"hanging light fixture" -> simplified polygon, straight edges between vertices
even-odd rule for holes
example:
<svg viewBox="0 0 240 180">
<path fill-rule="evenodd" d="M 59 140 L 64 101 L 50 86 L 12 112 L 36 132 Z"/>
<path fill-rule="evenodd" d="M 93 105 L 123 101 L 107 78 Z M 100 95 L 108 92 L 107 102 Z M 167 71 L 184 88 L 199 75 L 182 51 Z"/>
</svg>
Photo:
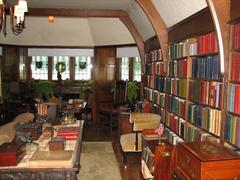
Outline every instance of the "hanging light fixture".
<svg viewBox="0 0 240 180">
<path fill-rule="evenodd" d="M 0 0 L 0 30 L 2 30 L 5 37 L 7 34 L 6 30 L 7 18 L 6 13 L 9 12 L 10 14 L 10 24 L 12 31 L 15 35 L 17 35 L 21 33 L 25 27 L 25 18 L 24 16 L 27 11 L 28 13 L 27 1 L 25 0 L 18 0 L 18 4 L 13 7 L 10 7 L 6 1 L 7 0 Z"/>
</svg>

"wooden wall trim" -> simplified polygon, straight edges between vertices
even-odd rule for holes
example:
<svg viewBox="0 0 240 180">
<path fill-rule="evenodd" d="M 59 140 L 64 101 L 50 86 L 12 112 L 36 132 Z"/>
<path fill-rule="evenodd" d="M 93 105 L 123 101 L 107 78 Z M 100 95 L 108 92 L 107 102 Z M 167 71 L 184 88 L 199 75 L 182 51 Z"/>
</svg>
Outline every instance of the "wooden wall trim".
<svg viewBox="0 0 240 180">
<path fill-rule="evenodd" d="M 153 4 L 150 0 L 136 0 L 136 1 L 140 6 L 143 10 L 149 19 L 152 24 L 157 35 L 158 39 L 160 43 L 161 49 L 162 49 L 163 59 L 166 60 L 168 59 L 168 36 L 167 27 L 165 23 L 161 17 L 157 10 Z"/>
<path fill-rule="evenodd" d="M 130 20 L 129 16 L 125 16 L 123 17 L 119 17 L 119 18 L 125 26 L 126 26 L 133 37 L 137 45 L 140 56 L 143 61 L 144 57 L 144 43 L 143 39 L 137 30 L 131 19 Z"/>
<path fill-rule="evenodd" d="M 230 20 L 240 19 L 238 18 L 240 18 L 240 1 L 238 0 L 231 0 L 230 13 Z"/>
<path fill-rule="evenodd" d="M 211 16 L 211 13 L 208 7 L 207 7 L 180 22 L 176 24 L 169 28 L 168 29 L 169 43 L 178 42 L 186 39 L 187 38 L 196 36 L 210 32 L 215 30 L 214 24 L 213 20 Z"/>
<path fill-rule="evenodd" d="M 54 16 L 73 17 L 101 17 L 108 18 L 106 17 L 112 18 L 116 18 L 121 17 L 128 16 L 127 12 L 122 10 L 105 10 L 87 9 L 69 9 L 51 8 L 29 8 L 27 15 L 28 16 L 47 16 L 51 15 Z"/>
</svg>

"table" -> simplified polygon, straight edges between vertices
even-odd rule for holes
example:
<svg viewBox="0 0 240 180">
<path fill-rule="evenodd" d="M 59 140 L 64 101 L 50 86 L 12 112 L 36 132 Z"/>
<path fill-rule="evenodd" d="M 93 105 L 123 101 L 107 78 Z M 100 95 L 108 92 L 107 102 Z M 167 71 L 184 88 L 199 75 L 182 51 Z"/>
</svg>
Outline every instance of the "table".
<svg viewBox="0 0 240 180">
<path fill-rule="evenodd" d="M 28 161 L 31 157 L 31 154 L 24 157 L 20 163 L 16 166 L 0 167 L 0 179 L 15 180 L 15 179 L 22 180 L 51 180 L 77 180 L 77 172 L 79 171 L 80 165 L 80 158 L 82 142 L 83 122 L 84 121 L 77 121 L 77 125 L 79 126 L 79 132 L 78 139 L 76 140 L 72 140 L 70 141 L 75 141 L 75 144 L 73 149 L 73 153 L 71 161 L 72 161 L 70 166 L 65 168 L 58 168 L 57 165 L 53 168 L 45 168 L 43 167 L 39 168 L 35 168 L 29 167 Z M 54 128 L 58 128 L 60 127 L 56 127 Z"/>
</svg>

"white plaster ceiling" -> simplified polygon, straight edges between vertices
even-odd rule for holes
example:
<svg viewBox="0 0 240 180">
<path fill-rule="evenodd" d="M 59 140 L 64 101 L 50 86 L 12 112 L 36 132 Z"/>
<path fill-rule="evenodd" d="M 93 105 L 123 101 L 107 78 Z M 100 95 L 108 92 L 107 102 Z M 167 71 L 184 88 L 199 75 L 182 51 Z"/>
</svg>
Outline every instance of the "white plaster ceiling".
<svg viewBox="0 0 240 180">
<path fill-rule="evenodd" d="M 93 45 L 104 45 L 125 44 L 134 43 L 134 41 L 130 34 L 125 32 L 126 28 L 122 28 L 122 23 L 116 19 L 109 23 L 109 19 L 102 19 L 98 21 L 95 19 L 82 20 L 82 25 L 76 28 L 75 25 L 70 26 L 69 22 L 76 21 L 76 18 L 65 18 L 69 20 L 66 23 L 69 27 L 64 26 L 62 33 L 59 31 L 62 29 L 57 29 L 45 28 L 45 21 L 40 28 L 44 28 L 40 30 L 34 27 L 36 32 L 35 36 L 43 37 L 42 41 L 39 37 L 39 42 L 40 44 L 52 37 L 58 38 L 62 38 L 61 34 L 67 34 L 70 40 L 66 41 L 65 39 L 54 41 L 60 43 L 59 46 L 70 45 L 72 40 L 72 46 Z M 146 15 L 136 2 L 135 0 L 28 0 L 28 6 L 32 8 L 63 8 L 70 9 L 68 8 L 81 9 L 102 9 L 123 10 L 127 11 L 130 17 L 143 39 L 146 40 L 155 35 L 155 33 L 151 24 Z M 179 22 L 197 12 L 207 6 L 205 0 L 152 0 L 153 3 L 168 27 L 169 27 Z M 31 20 L 34 17 L 27 17 L 26 21 L 27 25 L 27 31 L 31 31 L 32 27 L 31 23 L 36 23 Z M 24 39 L 14 37 L 11 39 L 17 40 L 19 44 L 24 44 Z M 8 0 L 9 4 L 16 4 L 16 0 Z M 81 39 L 84 40 L 80 43 L 80 38 L 85 33 L 85 37 Z M 79 37 L 76 37 L 76 29 L 79 30 L 78 35 Z M 37 27 L 42 21 L 40 17 Z M 24 37 L 28 35 L 20 35 Z M 0 40 L 2 43 L 1 35 Z M 51 42 L 50 45 L 55 43 Z M 78 18 L 81 22 L 81 18 Z M 83 28 L 87 28 L 84 31 Z M 87 44 L 86 41 L 90 41 Z M 113 25 L 117 28 L 112 27 Z"/>
<path fill-rule="evenodd" d="M 151 0 L 154 5 L 157 9 L 159 13 L 163 19 L 167 27 L 170 27 L 177 23 L 194 14 L 204 8 L 207 7 L 206 0 Z"/>
</svg>

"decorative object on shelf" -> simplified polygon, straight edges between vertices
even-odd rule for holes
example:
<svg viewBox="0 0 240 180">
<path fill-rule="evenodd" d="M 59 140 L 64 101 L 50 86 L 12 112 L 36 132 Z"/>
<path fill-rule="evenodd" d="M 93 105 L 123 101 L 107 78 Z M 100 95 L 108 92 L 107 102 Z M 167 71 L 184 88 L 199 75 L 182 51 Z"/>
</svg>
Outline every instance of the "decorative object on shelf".
<svg viewBox="0 0 240 180">
<path fill-rule="evenodd" d="M 85 62 L 79 62 L 79 66 L 80 70 L 82 70 L 86 68 L 87 67 L 87 63 Z"/>
<path fill-rule="evenodd" d="M 64 72 L 66 69 L 66 64 L 63 62 L 58 62 L 55 67 L 56 71 L 60 73 Z"/>
<path fill-rule="evenodd" d="M 53 97 L 53 83 L 50 81 L 40 81 L 36 83 L 35 94 L 36 92 L 37 97 L 41 98 L 43 100 L 48 100 L 52 95 Z"/>
<path fill-rule="evenodd" d="M 164 145 L 164 142 L 161 141 L 161 137 L 164 131 L 164 126 L 165 125 L 161 124 L 160 125 L 156 130 L 155 128 L 155 133 L 157 133 L 159 137 L 159 140 L 158 144 L 160 145 Z"/>
<path fill-rule="evenodd" d="M 7 34 L 6 30 L 7 18 L 7 13 L 9 10 L 10 14 L 10 24 L 13 34 L 17 35 L 21 33 L 25 27 L 24 14 L 29 11 L 28 10 L 27 1 L 25 0 L 18 0 L 18 4 L 13 7 L 9 6 L 7 0 L 0 0 L 0 14 L 1 12 L 0 18 L 1 16 L 0 23 L 0 31 L 3 27 L 3 33 L 5 37 Z M 16 19 L 16 22 L 14 22 L 14 19 Z"/>
<path fill-rule="evenodd" d="M 36 64 L 37 69 L 41 69 L 43 64 L 43 62 L 41 61 L 37 61 L 35 62 Z"/>
</svg>

